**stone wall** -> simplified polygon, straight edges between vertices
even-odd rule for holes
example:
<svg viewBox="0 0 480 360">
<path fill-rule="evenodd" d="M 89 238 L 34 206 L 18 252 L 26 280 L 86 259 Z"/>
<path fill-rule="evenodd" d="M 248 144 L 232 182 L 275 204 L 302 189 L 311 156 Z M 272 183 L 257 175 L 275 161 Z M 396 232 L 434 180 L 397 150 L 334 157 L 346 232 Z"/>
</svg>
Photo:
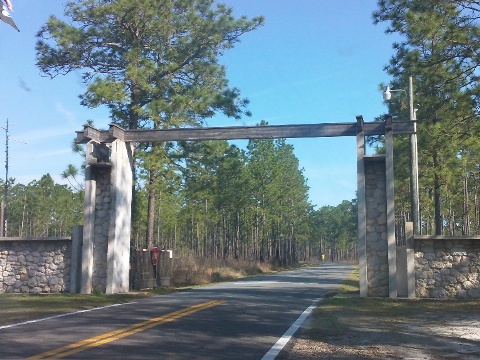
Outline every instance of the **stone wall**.
<svg viewBox="0 0 480 360">
<path fill-rule="evenodd" d="M 0 241 L 0 293 L 43 293 L 70 292 L 70 285 L 72 244 L 71 238 L 60 239 L 56 238 L 36 239 L 2 238 Z"/>
<path fill-rule="evenodd" d="M 465 238 L 445 236 L 415 236 L 415 278 L 416 296 L 420 298 L 452 298 L 457 299 L 480 298 L 480 237 Z"/>
<path fill-rule="evenodd" d="M 368 240 L 366 244 L 367 274 L 368 289 L 367 296 L 380 297 L 389 297 L 389 274 L 388 253 L 387 230 L 386 205 L 386 168 L 385 157 L 378 157 L 365 157 L 365 187 L 366 209 L 366 236 Z"/>
</svg>

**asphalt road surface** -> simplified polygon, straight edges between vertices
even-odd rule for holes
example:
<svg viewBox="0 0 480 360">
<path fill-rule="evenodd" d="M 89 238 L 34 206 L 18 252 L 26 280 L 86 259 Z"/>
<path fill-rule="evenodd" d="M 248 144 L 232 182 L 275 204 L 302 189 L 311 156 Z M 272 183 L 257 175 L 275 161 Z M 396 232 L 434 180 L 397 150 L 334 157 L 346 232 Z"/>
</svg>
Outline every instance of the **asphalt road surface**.
<svg viewBox="0 0 480 360">
<path fill-rule="evenodd" d="M 50 358 L 95 359 L 273 359 L 311 310 L 314 304 L 328 292 L 334 290 L 353 269 L 354 265 L 338 264 L 326 264 L 319 267 L 291 271 L 265 276 L 207 286 L 190 291 L 143 299 L 133 303 L 115 305 L 26 323 L 0 327 L 0 359 L 26 358 L 35 359 Z"/>
</svg>

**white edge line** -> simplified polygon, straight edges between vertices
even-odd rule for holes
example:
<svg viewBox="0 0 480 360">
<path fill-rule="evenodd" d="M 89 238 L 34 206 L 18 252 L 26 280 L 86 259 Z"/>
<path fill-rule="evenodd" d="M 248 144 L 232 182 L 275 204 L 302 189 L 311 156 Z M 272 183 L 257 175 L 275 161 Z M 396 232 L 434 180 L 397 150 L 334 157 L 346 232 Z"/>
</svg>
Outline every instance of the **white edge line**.
<svg viewBox="0 0 480 360">
<path fill-rule="evenodd" d="M 290 327 L 283 335 L 272 347 L 262 358 L 261 360 L 274 360 L 279 353 L 283 349 L 303 323 L 317 305 L 323 298 L 319 299 L 316 299 L 299 317 Z"/>
<path fill-rule="evenodd" d="M 68 313 L 61 314 L 48 317 L 16 323 L 8 325 L 0 326 L 0 330 L 16 327 L 39 322 L 58 318 L 89 312 L 119 306 L 131 304 L 135 304 L 137 302 L 129 302 L 127 303 L 115 304 L 94 308 L 82 310 L 77 311 Z"/>
</svg>

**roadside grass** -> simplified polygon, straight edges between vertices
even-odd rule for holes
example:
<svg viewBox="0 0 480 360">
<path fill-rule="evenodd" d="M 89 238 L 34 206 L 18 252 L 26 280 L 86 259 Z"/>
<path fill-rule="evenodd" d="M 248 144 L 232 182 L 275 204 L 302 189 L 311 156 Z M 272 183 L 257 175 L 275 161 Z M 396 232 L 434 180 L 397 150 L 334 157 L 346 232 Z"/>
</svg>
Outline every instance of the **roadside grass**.
<svg viewBox="0 0 480 360">
<path fill-rule="evenodd" d="M 152 296 L 170 293 L 180 289 L 158 288 L 143 291 L 109 295 L 96 293 L 88 295 L 78 294 L 0 294 L 0 325 L 5 325 L 32 319 L 37 319 L 65 313 L 83 310 L 115 304 L 125 303 Z"/>
<path fill-rule="evenodd" d="M 347 335 L 356 332 L 360 329 L 374 329 L 387 332 L 396 331 L 411 324 L 417 324 L 423 321 L 432 321 L 436 324 L 448 323 L 454 319 L 467 319 L 475 314 L 480 316 L 480 300 L 457 300 L 415 299 L 399 298 L 395 299 L 385 298 L 359 298 L 359 276 L 357 267 L 350 275 L 337 289 L 333 296 L 324 299 L 313 312 L 309 328 L 305 333 L 312 339 Z"/>
<path fill-rule="evenodd" d="M 350 274 L 340 285 L 336 290 L 336 293 L 341 294 L 358 294 L 360 293 L 359 288 L 359 270 L 358 265 Z"/>
</svg>

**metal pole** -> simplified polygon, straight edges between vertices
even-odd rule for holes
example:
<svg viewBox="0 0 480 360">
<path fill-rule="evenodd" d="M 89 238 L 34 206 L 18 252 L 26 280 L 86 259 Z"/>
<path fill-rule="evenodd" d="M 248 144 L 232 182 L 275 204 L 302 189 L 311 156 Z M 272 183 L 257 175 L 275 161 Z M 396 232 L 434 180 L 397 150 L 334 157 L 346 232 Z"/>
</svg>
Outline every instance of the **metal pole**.
<svg viewBox="0 0 480 360">
<path fill-rule="evenodd" d="M 4 190 L 2 202 L 1 220 L 1 236 L 6 238 L 7 234 L 7 216 L 6 218 L 7 211 L 8 189 L 9 181 L 8 183 L 9 157 L 9 121 L 7 117 L 6 124 L 6 128 L 0 127 L 5 130 L 5 134 L 6 138 L 5 143 L 5 177 Z"/>
<path fill-rule="evenodd" d="M 412 219 L 414 226 L 414 235 L 420 235 L 421 233 L 420 219 L 419 196 L 418 171 L 418 152 L 417 145 L 416 122 L 416 113 L 414 108 L 413 91 L 413 81 L 411 75 L 409 78 L 409 100 L 410 120 L 415 122 L 414 125 L 415 129 L 414 133 L 410 135 L 410 180 L 411 202 Z"/>
</svg>

